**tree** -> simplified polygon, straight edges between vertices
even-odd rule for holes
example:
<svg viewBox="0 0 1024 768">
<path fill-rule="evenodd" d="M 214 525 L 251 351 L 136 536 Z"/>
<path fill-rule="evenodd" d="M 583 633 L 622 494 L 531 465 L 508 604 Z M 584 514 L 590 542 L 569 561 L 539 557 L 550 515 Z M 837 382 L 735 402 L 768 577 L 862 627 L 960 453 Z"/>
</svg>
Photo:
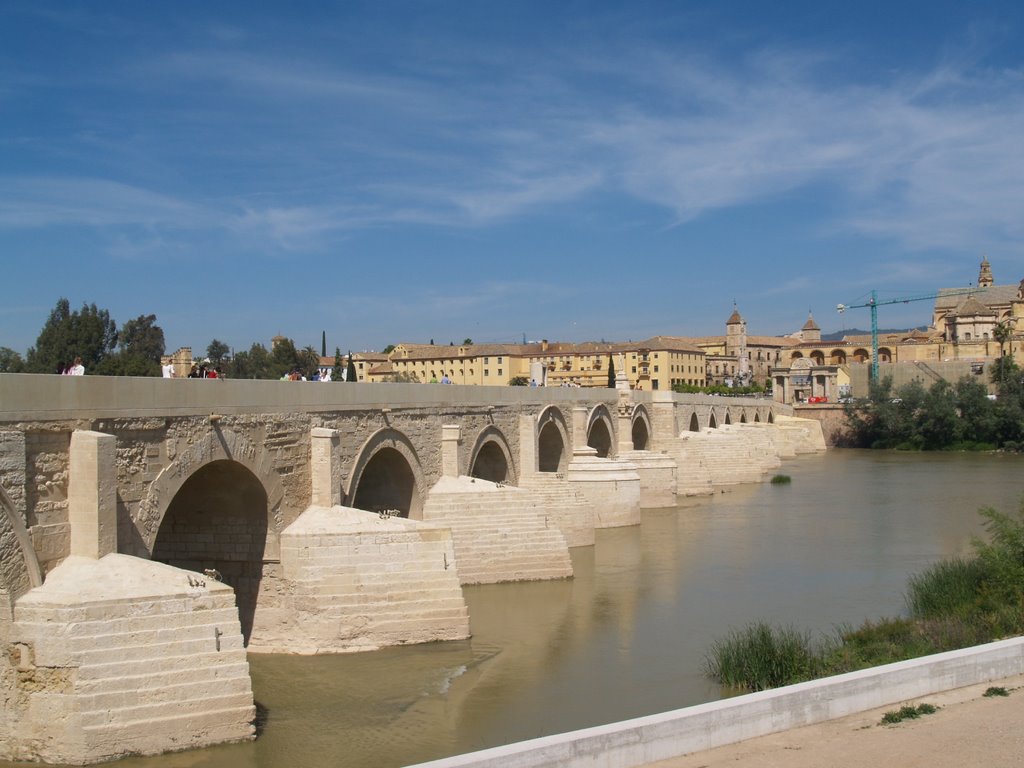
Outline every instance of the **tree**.
<svg viewBox="0 0 1024 768">
<path fill-rule="evenodd" d="M 301 361 L 293 340 L 286 338 L 275 343 L 270 354 L 270 378 L 281 378 L 292 371 L 301 368 Z"/>
<path fill-rule="evenodd" d="M 474 344 L 472 339 L 468 337 L 464 339 L 463 344 L 464 345 L 470 345 Z"/>
<path fill-rule="evenodd" d="M 126 322 L 118 335 L 119 348 L 117 352 L 106 357 L 96 365 L 94 372 L 101 375 L 144 376 L 157 376 L 161 375 L 160 360 L 165 350 L 164 334 L 161 328 L 155 324 L 156 316 L 152 315 L 142 316 Z"/>
<path fill-rule="evenodd" d="M 955 391 L 948 381 L 942 380 L 935 383 L 926 393 L 920 411 L 916 416 L 917 427 L 916 432 L 922 437 L 924 450 L 937 450 L 960 442 L 963 438 L 963 421 L 958 417 Z"/>
<path fill-rule="evenodd" d="M 351 351 L 348 352 L 348 360 L 345 379 L 348 382 L 357 382 L 357 374 Z"/>
<path fill-rule="evenodd" d="M 383 354 L 388 355 L 395 349 L 395 345 L 393 344 L 387 344 L 382 351 Z"/>
<path fill-rule="evenodd" d="M 609 354 L 608 379 L 607 384 L 608 388 L 616 388 L 616 375 L 613 358 L 611 354 Z"/>
<path fill-rule="evenodd" d="M 25 363 L 22 357 L 18 352 L 6 347 L 0 347 L 0 373 L 19 373 L 25 371 Z"/>
<path fill-rule="evenodd" d="M 340 382 L 345 380 L 344 379 L 342 364 L 342 358 L 339 347 L 336 348 L 332 373 L 332 380 Z"/>
<path fill-rule="evenodd" d="M 233 378 L 246 379 L 267 379 L 273 377 L 271 373 L 270 355 L 264 346 L 254 342 L 248 351 L 240 351 L 233 357 L 230 367 L 230 374 Z"/>
<path fill-rule="evenodd" d="M 228 345 L 215 338 L 214 338 L 207 347 L 206 352 L 207 359 L 215 366 L 222 364 L 229 353 L 230 349 Z"/>
<path fill-rule="evenodd" d="M 962 421 L 962 439 L 982 443 L 996 444 L 998 440 L 997 405 L 989 399 L 986 386 L 975 378 L 966 375 L 955 384 L 956 406 Z"/>
<path fill-rule="evenodd" d="M 312 345 L 308 345 L 301 350 L 297 354 L 299 361 L 299 368 L 307 378 L 311 378 L 312 373 L 320 367 L 320 356 L 317 351 Z"/>
<path fill-rule="evenodd" d="M 95 304 L 83 305 L 81 311 L 72 312 L 67 298 L 61 298 L 51 312 L 37 339 L 36 345 L 28 350 L 27 370 L 36 373 L 56 373 L 60 367 L 70 365 L 76 357 L 81 357 L 87 372 L 94 368 L 106 357 L 113 353 L 118 337 L 116 324 L 110 317 L 108 311 L 98 309 Z"/>
<path fill-rule="evenodd" d="M 165 350 L 165 342 L 163 330 L 156 324 L 156 315 L 150 314 L 127 321 L 123 326 L 118 338 L 120 350 L 125 355 L 143 358 L 158 365 Z"/>
</svg>

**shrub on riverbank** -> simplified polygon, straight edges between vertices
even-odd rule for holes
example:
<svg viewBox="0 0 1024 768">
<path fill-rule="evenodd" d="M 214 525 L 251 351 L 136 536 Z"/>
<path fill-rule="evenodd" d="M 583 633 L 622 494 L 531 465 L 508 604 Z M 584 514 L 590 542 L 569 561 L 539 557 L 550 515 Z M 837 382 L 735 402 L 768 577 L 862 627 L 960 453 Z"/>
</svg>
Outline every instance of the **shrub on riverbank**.
<svg viewBox="0 0 1024 768">
<path fill-rule="evenodd" d="M 988 508 L 980 510 L 989 539 L 972 541 L 974 556 L 941 561 L 909 579 L 907 598 L 909 616 L 864 623 L 860 628 L 840 627 L 834 635 L 812 643 L 810 636 L 791 627 L 780 629 L 759 621 L 714 643 L 704 661 L 709 676 L 726 686 L 755 691 L 975 645 L 1012 635 L 1024 634 L 1024 499 L 1016 517 Z"/>
</svg>

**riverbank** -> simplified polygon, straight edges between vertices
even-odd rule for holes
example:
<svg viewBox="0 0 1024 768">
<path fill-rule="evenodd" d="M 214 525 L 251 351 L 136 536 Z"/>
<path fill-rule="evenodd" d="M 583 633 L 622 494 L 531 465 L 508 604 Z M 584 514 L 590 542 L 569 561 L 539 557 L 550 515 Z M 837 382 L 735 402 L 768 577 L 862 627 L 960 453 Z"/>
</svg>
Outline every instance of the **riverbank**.
<svg viewBox="0 0 1024 768">
<path fill-rule="evenodd" d="M 902 768 L 959 768 L 966 765 L 1006 766 L 1019 763 L 1024 749 L 1024 735 L 1019 726 L 1024 719 L 1024 675 L 925 696 L 911 703 L 928 703 L 940 708 L 933 714 L 891 725 L 881 725 L 882 716 L 898 706 L 886 706 L 837 719 L 649 764 L 646 768 L 817 768 L 824 766 L 842 768 L 876 765 L 898 765 Z M 1004 686 L 1011 695 L 986 697 L 984 693 L 990 685 Z"/>
</svg>

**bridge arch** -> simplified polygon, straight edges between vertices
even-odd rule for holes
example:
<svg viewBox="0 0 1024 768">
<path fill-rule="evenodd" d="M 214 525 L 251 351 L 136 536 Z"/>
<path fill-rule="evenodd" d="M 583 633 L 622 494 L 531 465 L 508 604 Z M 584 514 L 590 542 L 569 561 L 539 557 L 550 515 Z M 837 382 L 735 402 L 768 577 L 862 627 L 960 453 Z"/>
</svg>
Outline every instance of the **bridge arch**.
<svg viewBox="0 0 1024 768">
<path fill-rule="evenodd" d="M 568 447 L 570 446 L 569 433 L 565 419 L 560 409 L 552 405 L 543 409 L 537 417 L 537 469 L 541 472 L 557 472 L 564 471 L 568 463 L 569 457 Z"/>
<path fill-rule="evenodd" d="M 731 425 L 732 421 L 730 409 L 727 408 L 725 411 L 724 422 L 725 425 Z"/>
<path fill-rule="evenodd" d="M 711 410 L 709 416 L 709 426 L 708 424 L 709 429 L 716 429 L 718 426 L 717 420 L 715 414 L 713 410 Z"/>
<path fill-rule="evenodd" d="M 417 520 L 422 519 L 423 494 L 426 485 L 420 461 L 415 449 L 408 437 L 394 428 L 382 428 L 369 437 L 357 453 L 344 495 L 346 505 L 369 511 L 398 510 L 401 516 Z"/>
<path fill-rule="evenodd" d="M 745 410 L 741 410 L 740 417 L 740 424 L 744 424 L 748 423 L 746 412 Z"/>
<path fill-rule="evenodd" d="M 605 404 L 601 403 L 593 408 L 588 416 L 587 431 L 587 445 L 596 450 L 598 458 L 607 458 L 615 454 L 614 431 L 611 416 Z"/>
<path fill-rule="evenodd" d="M 0 585 L 7 593 L 12 602 L 33 587 L 40 586 L 43 581 L 43 574 L 29 534 L 22 518 L 5 489 L 0 484 L 0 506 L 5 514 L 0 515 L 0 538 L 13 537 L 16 547 L 10 548 L 8 555 L 0 564 Z M 9 606 L 0 605 L 0 609 L 5 609 Z"/>
<path fill-rule="evenodd" d="M 476 440 L 470 457 L 469 470 L 469 476 L 499 483 L 516 484 L 517 480 L 512 452 L 504 435 L 497 427 L 490 425 L 481 431 Z"/>
<path fill-rule="evenodd" d="M 189 475 L 170 500 L 153 543 L 152 559 L 191 571 L 216 570 L 222 580 L 234 588 L 243 637 L 247 642 L 251 636 L 265 560 L 269 519 L 267 493 L 258 477 L 240 462 L 221 457 L 204 464 Z"/>
<path fill-rule="evenodd" d="M 137 535 L 137 541 L 126 541 L 127 537 L 119 537 L 119 551 L 143 557 L 151 557 L 158 532 L 170 505 L 177 494 L 194 473 L 212 461 L 228 460 L 240 464 L 257 478 L 267 497 L 269 526 L 268 533 L 269 543 L 277 550 L 277 536 L 282 528 L 290 522 L 281 520 L 281 509 L 284 498 L 284 489 L 273 467 L 273 458 L 265 448 L 228 428 L 214 427 L 204 437 L 197 440 L 162 470 L 150 485 L 146 494 L 132 518 L 133 530 Z"/>
<path fill-rule="evenodd" d="M 652 430 L 650 417 L 646 409 L 643 405 L 637 405 L 633 411 L 631 425 L 631 434 L 633 449 L 638 451 L 643 450 L 648 450 Z"/>
<path fill-rule="evenodd" d="M 694 410 L 691 414 L 688 427 L 688 431 L 695 432 L 700 432 L 700 427 L 699 420 L 696 412 Z"/>
</svg>

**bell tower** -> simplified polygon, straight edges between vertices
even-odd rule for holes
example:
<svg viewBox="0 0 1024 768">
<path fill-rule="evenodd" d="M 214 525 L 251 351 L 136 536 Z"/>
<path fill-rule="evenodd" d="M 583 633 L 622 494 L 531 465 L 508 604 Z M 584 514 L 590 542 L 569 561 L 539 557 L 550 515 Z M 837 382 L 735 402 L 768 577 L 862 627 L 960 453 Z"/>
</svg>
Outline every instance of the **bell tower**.
<svg viewBox="0 0 1024 768">
<path fill-rule="evenodd" d="M 990 264 L 986 257 L 983 257 L 980 267 L 979 276 L 977 285 L 980 287 L 985 288 L 991 287 L 994 283 Z"/>
</svg>

